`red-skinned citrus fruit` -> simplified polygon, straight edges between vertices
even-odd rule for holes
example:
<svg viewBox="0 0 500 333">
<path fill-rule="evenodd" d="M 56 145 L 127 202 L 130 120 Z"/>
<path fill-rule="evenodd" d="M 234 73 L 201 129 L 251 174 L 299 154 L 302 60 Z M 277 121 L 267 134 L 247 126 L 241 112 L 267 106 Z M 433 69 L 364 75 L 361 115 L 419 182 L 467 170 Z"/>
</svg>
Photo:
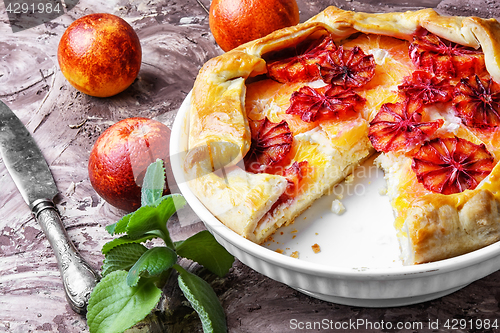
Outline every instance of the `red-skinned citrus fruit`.
<svg viewBox="0 0 500 333">
<path fill-rule="evenodd" d="M 298 24 L 300 20 L 298 6 L 295 0 L 213 0 L 210 5 L 209 18 L 209 23 L 211 31 L 217 43 L 224 51 L 228 51 L 242 44 L 258 38 L 263 37 L 276 30 Z"/>
<path fill-rule="evenodd" d="M 77 89 L 89 95 L 99 97 L 108 97 L 120 93 L 132 84 L 138 75 L 141 65 L 142 53 L 139 38 L 133 29 L 126 21 L 112 14 L 103 13 L 99 14 L 92 14 L 79 18 L 70 25 L 64 33 L 59 43 L 57 55 L 60 68 L 67 80 Z"/>
<path fill-rule="evenodd" d="M 141 203 L 141 186 L 147 167 L 158 158 L 163 160 L 167 169 L 169 168 L 169 150 L 170 130 L 167 126 L 160 122 L 146 118 L 135 117 L 122 120 L 105 130 L 96 141 L 90 154 L 88 168 L 90 182 L 97 193 L 110 204 L 118 208 L 131 212 L 140 207 Z M 168 185 L 164 192 L 169 193 Z"/>
</svg>

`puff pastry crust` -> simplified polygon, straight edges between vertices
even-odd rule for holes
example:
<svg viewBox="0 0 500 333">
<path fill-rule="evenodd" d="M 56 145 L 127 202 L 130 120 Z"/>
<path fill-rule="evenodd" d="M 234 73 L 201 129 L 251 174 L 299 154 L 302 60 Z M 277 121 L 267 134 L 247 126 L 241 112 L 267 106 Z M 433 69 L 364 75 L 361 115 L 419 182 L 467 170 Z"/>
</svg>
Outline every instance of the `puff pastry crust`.
<svg viewBox="0 0 500 333">
<path fill-rule="evenodd" d="M 251 147 L 251 134 L 246 107 L 247 85 L 250 79 L 266 73 L 266 55 L 291 47 L 309 39 L 328 34 L 334 41 L 339 43 L 360 33 L 387 36 L 409 41 L 421 27 L 436 35 L 456 43 L 483 51 L 487 70 L 495 82 L 500 82 L 500 24 L 494 19 L 443 16 L 431 9 L 410 12 L 375 14 L 346 11 L 333 7 L 328 8 L 302 24 L 277 31 L 263 38 L 250 42 L 207 62 L 201 69 L 193 87 L 189 121 L 189 150 L 184 165 L 185 173 L 189 175 L 189 186 L 205 206 L 227 226 L 244 237 L 258 243 L 262 242 L 279 227 L 289 223 L 327 190 L 339 182 L 359 163 L 374 151 L 366 138 L 358 140 L 359 144 L 345 147 L 334 153 L 350 155 L 349 148 L 355 156 L 343 162 L 342 166 L 331 175 L 331 170 L 321 190 L 303 197 L 295 203 L 294 211 L 269 216 L 269 210 L 286 189 L 287 180 L 282 176 L 263 173 L 257 174 L 244 171 L 243 159 Z M 500 206 L 499 201 L 500 169 L 498 165 L 476 189 L 450 195 L 427 193 L 404 205 L 393 205 L 405 264 L 415 264 L 445 259 L 475 250 L 500 240 Z M 399 174 L 389 174 L 390 164 L 382 164 L 389 177 L 397 178 Z M 318 150 L 316 156 L 330 157 L 324 151 Z M 322 182 L 323 173 L 313 181 Z M 392 202 L 397 201 L 399 193 L 395 193 Z M 329 164 L 325 168 L 324 173 L 333 166 Z M 263 218 L 268 220 L 263 228 Z"/>
</svg>

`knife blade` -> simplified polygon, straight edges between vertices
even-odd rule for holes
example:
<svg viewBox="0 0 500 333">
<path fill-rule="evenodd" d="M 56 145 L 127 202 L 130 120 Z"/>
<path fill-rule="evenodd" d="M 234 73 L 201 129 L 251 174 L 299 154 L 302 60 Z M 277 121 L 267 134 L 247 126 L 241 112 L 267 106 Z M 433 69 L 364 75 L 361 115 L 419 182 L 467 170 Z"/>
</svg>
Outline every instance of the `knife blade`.
<svg viewBox="0 0 500 333">
<path fill-rule="evenodd" d="M 35 218 L 38 222 L 46 236 L 54 252 L 63 283 L 66 296 L 70 305 L 74 311 L 81 314 L 85 313 L 90 294 L 100 277 L 82 257 L 69 238 L 63 225 L 57 209 L 53 201 L 54 197 L 59 193 L 51 172 L 46 161 L 32 136 L 20 120 L 6 104 L 0 101 L 0 153 L 3 159 L 5 166 L 25 201 L 29 206 Z"/>
</svg>

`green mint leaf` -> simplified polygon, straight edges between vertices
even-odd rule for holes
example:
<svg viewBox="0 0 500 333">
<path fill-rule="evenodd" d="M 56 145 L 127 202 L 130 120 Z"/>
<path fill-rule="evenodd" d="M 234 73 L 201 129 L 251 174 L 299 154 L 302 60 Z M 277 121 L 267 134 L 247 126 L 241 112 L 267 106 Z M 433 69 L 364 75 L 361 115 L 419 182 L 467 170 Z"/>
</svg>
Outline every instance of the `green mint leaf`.
<svg viewBox="0 0 500 333">
<path fill-rule="evenodd" d="M 204 333 L 227 333 L 227 328 L 225 314 L 220 302 L 217 296 L 210 285 L 201 278 L 187 271 L 177 264 L 173 266 L 179 273 L 178 280 L 179 286 L 188 300 L 199 316 L 201 320 Z"/>
<path fill-rule="evenodd" d="M 124 244 L 114 248 L 107 253 L 103 262 L 102 268 L 102 275 L 105 276 L 114 271 L 119 270 L 129 270 L 136 262 L 148 249 L 144 246 L 140 244 Z"/>
<path fill-rule="evenodd" d="M 169 199 L 169 197 L 173 194 L 169 194 L 164 196 L 163 196 L 157 199 L 153 205 L 155 207 L 156 207 L 162 203 L 165 200 Z M 184 207 L 185 203 L 185 200 L 183 203 L 182 200 L 179 200 L 176 204 L 180 205 L 177 208 L 176 206 L 176 210 L 178 210 Z M 179 194 L 174 194 L 177 195 Z M 174 199 L 177 200 L 179 199 Z"/>
<path fill-rule="evenodd" d="M 146 317 L 154 308 L 160 299 L 161 293 L 161 289 L 157 288 L 152 282 L 144 279 L 138 283 L 135 287 L 128 286 L 126 282 L 127 272 L 123 271 L 114 271 L 103 278 L 95 287 L 89 300 L 87 316 L 87 322 L 90 333 L 99 333 L 122 332 L 129 328 Z"/>
<path fill-rule="evenodd" d="M 113 224 L 106 226 L 105 229 L 107 230 L 110 235 L 114 235 L 124 233 L 128 224 L 130 219 L 134 213 L 129 213 L 121 218 L 119 221 Z"/>
<path fill-rule="evenodd" d="M 229 270 L 232 266 L 235 258 L 223 247 L 218 243 L 212 234 L 209 231 L 205 230 L 196 234 L 181 242 L 176 242 L 176 251 L 179 256 L 195 261 L 202 265 L 213 273 L 221 277 L 227 274 Z"/>
<path fill-rule="evenodd" d="M 136 286 L 141 276 L 148 277 L 157 276 L 169 269 L 177 262 L 177 254 L 171 249 L 167 247 L 156 247 L 148 250 L 144 253 L 130 269 L 127 276 L 127 284 L 132 287 Z"/>
<path fill-rule="evenodd" d="M 143 237 L 146 235 L 152 234 L 156 235 L 161 238 L 167 243 L 171 243 L 169 232 L 166 226 L 166 221 L 163 216 L 162 212 L 156 207 L 148 206 L 141 206 L 135 213 L 131 219 L 129 225 L 127 229 L 127 234 L 132 238 L 138 238 Z"/>
<path fill-rule="evenodd" d="M 170 194 L 160 197 L 155 203 L 155 207 L 159 207 L 161 204 L 165 212 L 165 216 L 168 216 L 167 220 L 177 211 L 183 208 L 186 204 L 187 203 L 185 199 L 182 195 L 183 194 L 176 193 L 172 193 L 174 194 Z"/>
<path fill-rule="evenodd" d="M 183 240 L 179 241 L 177 241 L 173 242 L 174 246 L 175 250 L 176 249 L 185 241 Z"/>
<path fill-rule="evenodd" d="M 121 245 L 126 244 L 142 243 L 155 238 L 158 236 L 154 235 L 146 235 L 142 237 L 138 238 L 132 238 L 127 235 L 125 235 L 118 238 L 116 238 L 110 241 L 103 245 L 103 247 L 101 251 L 103 254 L 106 254 L 111 250 L 116 247 Z"/>
<path fill-rule="evenodd" d="M 145 206 L 152 205 L 162 196 L 164 190 L 165 184 L 165 171 L 162 159 L 157 159 L 155 162 L 150 164 L 147 169 L 143 182 L 141 189 L 141 206 Z"/>
<path fill-rule="evenodd" d="M 117 224 L 117 223 L 117 222 L 110 225 L 105 226 L 105 230 L 111 235 L 114 235 L 114 231 Z"/>
<path fill-rule="evenodd" d="M 187 203 L 181 194 L 171 194 L 164 197 L 157 207 L 149 206 L 144 206 L 139 208 L 131 217 L 127 227 L 127 233 L 130 237 L 135 238 L 141 237 L 147 233 L 155 233 L 161 235 L 167 246 L 173 248 L 173 244 L 170 238 L 168 230 L 166 225 L 171 216 L 176 212 L 176 210 L 181 208 Z"/>
</svg>

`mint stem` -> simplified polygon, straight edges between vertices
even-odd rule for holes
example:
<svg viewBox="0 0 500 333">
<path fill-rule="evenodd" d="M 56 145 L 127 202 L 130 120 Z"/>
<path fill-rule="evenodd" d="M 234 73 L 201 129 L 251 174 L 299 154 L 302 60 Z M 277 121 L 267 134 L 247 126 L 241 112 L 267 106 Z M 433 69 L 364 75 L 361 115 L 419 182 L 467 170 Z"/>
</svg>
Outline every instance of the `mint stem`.
<svg viewBox="0 0 500 333">
<path fill-rule="evenodd" d="M 168 280 L 173 270 L 174 269 L 170 268 L 169 269 L 165 271 L 159 276 L 155 282 L 155 284 L 158 288 L 162 289 L 164 287 Z"/>
<path fill-rule="evenodd" d="M 165 226 L 161 226 L 162 238 L 166 246 L 170 248 L 175 251 L 175 246 L 173 242 L 170 237 L 170 234 L 166 226 L 166 224 L 165 222 Z"/>
</svg>

